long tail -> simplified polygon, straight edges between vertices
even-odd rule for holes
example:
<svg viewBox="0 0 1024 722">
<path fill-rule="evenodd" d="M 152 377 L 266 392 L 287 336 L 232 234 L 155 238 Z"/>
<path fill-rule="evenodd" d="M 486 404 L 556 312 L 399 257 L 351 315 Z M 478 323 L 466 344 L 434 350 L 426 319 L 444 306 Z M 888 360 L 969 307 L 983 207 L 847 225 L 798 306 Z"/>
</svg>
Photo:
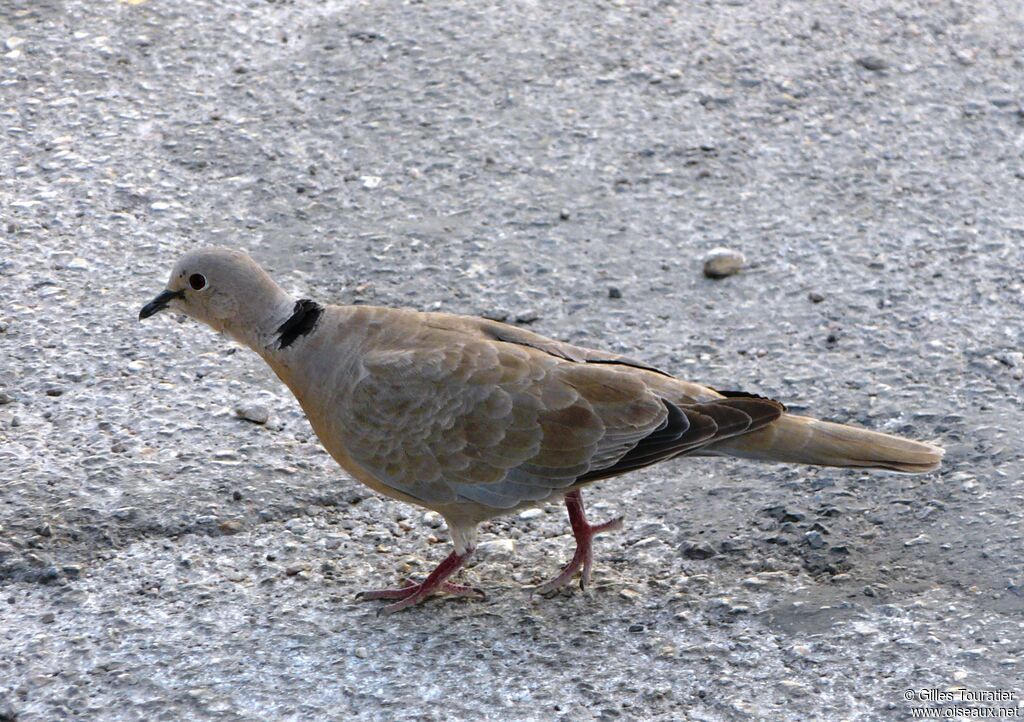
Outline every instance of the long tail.
<svg viewBox="0 0 1024 722">
<path fill-rule="evenodd" d="M 704 452 L 743 458 L 829 466 L 873 468 L 909 473 L 924 473 L 938 469 L 944 454 L 944 449 L 931 444 L 913 441 L 886 434 L 801 416 L 785 414 L 779 419 L 756 431 L 726 440 L 705 448 Z"/>
</svg>

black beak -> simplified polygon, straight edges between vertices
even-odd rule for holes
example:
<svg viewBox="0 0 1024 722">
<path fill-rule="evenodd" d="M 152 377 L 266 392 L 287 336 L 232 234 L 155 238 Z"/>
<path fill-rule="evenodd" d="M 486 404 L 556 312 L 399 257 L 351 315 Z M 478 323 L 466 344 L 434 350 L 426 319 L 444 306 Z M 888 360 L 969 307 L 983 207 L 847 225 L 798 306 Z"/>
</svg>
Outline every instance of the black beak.
<svg viewBox="0 0 1024 722">
<path fill-rule="evenodd" d="M 184 290 L 175 291 L 165 290 L 157 296 L 140 310 L 138 319 L 143 320 L 152 316 L 167 307 L 172 300 L 179 298 L 184 298 Z"/>
</svg>

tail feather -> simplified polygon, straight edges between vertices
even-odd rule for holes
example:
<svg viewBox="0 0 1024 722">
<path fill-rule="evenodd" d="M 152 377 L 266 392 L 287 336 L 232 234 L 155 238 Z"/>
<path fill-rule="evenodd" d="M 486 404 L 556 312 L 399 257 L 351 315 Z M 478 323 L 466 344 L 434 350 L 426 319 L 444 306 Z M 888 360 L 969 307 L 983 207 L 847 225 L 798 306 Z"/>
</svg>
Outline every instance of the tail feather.
<svg viewBox="0 0 1024 722">
<path fill-rule="evenodd" d="M 913 441 L 886 434 L 806 417 L 785 414 L 776 421 L 754 432 L 731 438 L 707 447 L 704 452 L 742 458 L 841 467 L 876 468 L 908 473 L 924 473 L 938 469 L 944 454 L 944 449 L 931 444 Z"/>
</svg>

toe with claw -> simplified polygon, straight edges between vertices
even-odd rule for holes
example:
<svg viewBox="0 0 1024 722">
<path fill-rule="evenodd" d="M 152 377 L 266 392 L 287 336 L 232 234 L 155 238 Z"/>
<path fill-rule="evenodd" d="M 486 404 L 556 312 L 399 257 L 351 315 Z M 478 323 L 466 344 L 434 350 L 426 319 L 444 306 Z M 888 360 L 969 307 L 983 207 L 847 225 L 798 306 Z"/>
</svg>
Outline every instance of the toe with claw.
<svg viewBox="0 0 1024 722">
<path fill-rule="evenodd" d="M 485 594 L 481 589 L 445 581 L 462 566 L 471 554 L 473 550 L 468 550 L 461 555 L 453 551 L 423 582 L 415 583 L 406 579 L 401 587 L 362 591 L 356 595 L 357 601 L 384 600 L 398 600 L 393 603 L 380 608 L 377 615 L 390 614 L 417 604 L 431 596 L 440 593 L 475 599 L 485 599 Z"/>
<path fill-rule="evenodd" d="M 599 534 L 620 529 L 623 524 L 622 516 L 601 524 L 593 525 L 587 521 L 580 491 L 576 490 L 566 495 L 565 501 L 570 522 L 577 545 L 573 558 L 555 577 L 533 589 L 533 593 L 544 594 L 558 590 L 570 583 L 577 573 L 580 572 L 580 588 L 584 589 L 590 584 L 593 558 L 592 546 L 593 538 Z"/>
</svg>

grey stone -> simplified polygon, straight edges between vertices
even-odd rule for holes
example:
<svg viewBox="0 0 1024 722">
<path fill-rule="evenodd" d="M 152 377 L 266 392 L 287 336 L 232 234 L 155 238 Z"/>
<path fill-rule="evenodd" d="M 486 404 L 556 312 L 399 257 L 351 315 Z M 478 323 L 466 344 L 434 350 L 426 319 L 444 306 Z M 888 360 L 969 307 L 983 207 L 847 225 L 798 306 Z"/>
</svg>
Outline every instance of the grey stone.
<svg viewBox="0 0 1024 722">
<path fill-rule="evenodd" d="M 708 542 L 700 541 L 702 542 L 685 542 L 680 549 L 684 557 L 688 559 L 703 560 L 716 556 L 717 552 Z"/>
<path fill-rule="evenodd" d="M 483 542 L 477 546 L 476 554 L 480 559 L 495 560 L 502 560 L 509 559 L 515 554 L 515 542 L 511 539 L 502 539 Z"/>
<path fill-rule="evenodd" d="M 270 417 L 270 412 L 268 408 L 262 404 L 248 403 L 238 405 L 235 409 L 235 415 L 239 418 L 253 423 L 262 425 L 267 423 Z"/>
<path fill-rule="evenodd" d="M 827 545 L 822 535 L 819 531 L 810 531 L 805 534 L 805 540 L 812 549 L 819 549 Z"/>
<path fill-rule="evenodd" d="M 999 354 L 996 357 L 998 361 L 1011 368 L 1015 368 L 1024 367 L 1024 352 L 1013 351 Z"/>
<path fill-rule="evenodd" d="M 225 535 L 231 535 L 239 533 L 244 530 L 244 523 L 240 520 L 231 519 L 223 521 L 218 524 L 218 528 L 221 533 Z"/>
<path fill-rule="evenodd" d="M 880 71 L 888 69 L 890 65 L 889 61 L 877 55 L 866 55 L 858 58 L 856 62 L 862 67 L 871 71 Z"/>
<path fill-rule="evenodd" d="M 746 262 L 745 257 L 741 252 L 722 247 L 717 247 L 708 252 L 704 259 L 703 272 L 706 277 L 713 279 L 721 279 L 736 274 L 742 269 Z"/>
</svg>

